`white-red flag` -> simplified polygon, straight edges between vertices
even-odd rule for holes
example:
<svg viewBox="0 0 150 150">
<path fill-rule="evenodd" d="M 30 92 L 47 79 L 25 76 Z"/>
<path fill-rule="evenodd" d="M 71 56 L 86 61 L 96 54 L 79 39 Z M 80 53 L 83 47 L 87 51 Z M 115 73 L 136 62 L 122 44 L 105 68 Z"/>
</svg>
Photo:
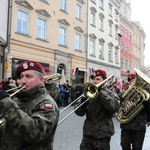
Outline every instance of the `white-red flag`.
<svg viewBox="0 0 150 150">
<path fill-rule="evenodd" d="M 124 84 L 122 79 L 120 79 L 117 83 L 118 87 L 119 87 L 121 92 L 124 90 Z"/>
<path fill-rule="evenodd" d="M 73 70 L 72 68 L 72 77 L 74 77 L 76 72 L 76 68 L 75 66 Z"/>
</svg>

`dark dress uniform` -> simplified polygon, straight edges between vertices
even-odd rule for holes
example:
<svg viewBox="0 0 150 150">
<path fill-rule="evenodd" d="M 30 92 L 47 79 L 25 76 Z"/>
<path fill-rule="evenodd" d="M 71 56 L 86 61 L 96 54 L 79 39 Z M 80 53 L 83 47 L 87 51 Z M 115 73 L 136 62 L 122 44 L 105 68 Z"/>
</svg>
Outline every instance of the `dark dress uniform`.
<svg viewBox="0 0 150 150">
<path fill-rule="evenodd" d="M 0 150 L 52 150 L 53 148 L 53 143 L 54 135 L 56 130 L 59 117 L 59 110 L 56 103 L 55 102 L 46 92 L 46 90 L 43 84 L 37 86 L 26 92 L 19 93 L 17 96 L 17 99 L 13 100 L 9 97 L 6 97 L 0 100 L 0 112 L 5 119 L 5 124 L 0 128 L 3 129 L 2 134 L 0 134 Z"/>
<path fill-rule="evenodd" d="M 130 122 L 126 123 L 123 124 L 123 123 L 120 124 L 121 132 L 121 144 L 122 150 L 142 150 L 142 148 L 145 136 L 146 130 L 146 123 L 149 122 L 150 122 L 150 100 L 148 101 L 146 101 L 145 104 L 144 108 L 133 118 Z M 148 85 L 144 88 L 149 92 L 150 90 L 150 85 Z"/>
<path fill-rule="evenodd" d="M 114 133 L 114 125 L 112 120 L 113 114 L 119 108 L 119 104 L 118 97 L 115 96 L 113 92 L 107 89 L 104 89 L 100 91 L 97 98 L 91 100 L 90 98 L 89 101 L 80 107 L 74 112 L 79 116 L 84 116 L 86 113 L 86 119 L 84 123 L 83 130 L 83 138 L 80 146 L 80 150 L 110 150 L 110 143 L 111 137 Z M 83 97 L 76 105 L 75 103 L 75 108 L 81 104 L 83 100 Z"/>
</svg>

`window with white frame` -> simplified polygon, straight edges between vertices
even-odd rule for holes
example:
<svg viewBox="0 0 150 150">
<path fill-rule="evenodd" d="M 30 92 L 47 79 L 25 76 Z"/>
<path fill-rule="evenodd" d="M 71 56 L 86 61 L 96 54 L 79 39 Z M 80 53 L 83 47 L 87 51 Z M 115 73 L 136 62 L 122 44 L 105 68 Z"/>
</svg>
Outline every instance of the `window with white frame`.
<svg viewBox="0 0 150 150">
<path fill-rule="evenodd" d="M 123 37 L 124 34 L 124 30 L 122 26 L 121 28 L 121 34 Z"/>
<path fill-rule="evenodd" d="M 108 59 L 111 63 L 112 61 L 112 49 L 110 47 L 108 50 Z"/>
<path fill-rule="evenodd" d="M 75 50 L 81 51 L 81 35 L 77 33 L 75 35 Z"/>
<path fill-rule="evenodd" d="M 119 14 L 118 10 L 115 9 L 115 18 L 118 22 L 118 14 Z"/>
<path fill-rule="evenodd" d="M 38 17 L 37 30 L 37 38 L 39 39 L 46 40 L 46 20 L 39 18 Z"/>
<path fill-rule="evenodd" d="M 66 46 L 67 42 L 66 44 L 67 39 L 66 41 L 67 34 L 67 32 L 66 28 L 60 26 L 59 29 L 59 45 Z"/>
<path fill-rule="evenodd" d="M 99 16 L 99 29 L 102 30 L 103 30 L 103 17 Z"/>
<path fill-rule="evenodd" d="M 95 13 L 93 12 L 91 12 L 90 23 L 93 25 L 95 25 Z"/>
<path fill-rule="evenodd" d="M 103 43 L 99 43 L 99 58 L 102 59 L 104 58 L 104 48 Z"/>
<path fill-rule="evenodd" d="M 17 26 L 17 32 L 23 34 L 28 35 L 28 28 L 29 18 L 29 14 L 21 10 L 18 10 Z"/>
<path fill-rule="evenodd" d="M 81 7 L 82 9 L 81 5 L 77 4 L 76 9 L 76 18 L 80 20 L 81 20 Z"/>
<path fill-rule="evenodd" d="M 126 52 L 128 55 L 128 45 L 126 43 Z"/>
<path fill-rule="evenodd" d="M 89 46 L 89 54 L 92 56 L 96 55 L 95 54 L 94 50 L 95 48 L 95 41 L 92 39 L 90 39 Z"/>
<path fill-rule="evenodd" d="M 104 0 L 99 0 L 99 7 L 103 9 L 104 7 Z"/>
<path fill-rule="evenodd" d="M 120 61 L 122 61 L 120 63 L 121 67 L 121 71 L 122 71 L 126 70 L 124 68 L 124 59 L 122 57 Z"/>
<path fill-rule="evenodd" d="M 113 5 L 109 4 L 109 15 L 112 16 L 112 6 Z"/>
<path fill-rule="evenodd" d="M 109 35 L 112 36 L 112 24 L 109 24 Z"/>
<path fill-rule="evenodd" d="M 66 12 L 67 10 L 67 0 L 60 0 L 60 9 Z"/>
<path fill-rule="evenodd" d="M 115 49 L 115 63 L 119 63 L 119 54 L 118 49 Z"/>
<path fill-rule="evenodd" d="M 115 31 L 115 39 L 119 40 L 118 39 L 118 28 L 116 26 Z"/>
<path fill-rule="evenodd" d="M 124 42 L 121 42 L 121 50 L 124 51 Z"/>
</svg>

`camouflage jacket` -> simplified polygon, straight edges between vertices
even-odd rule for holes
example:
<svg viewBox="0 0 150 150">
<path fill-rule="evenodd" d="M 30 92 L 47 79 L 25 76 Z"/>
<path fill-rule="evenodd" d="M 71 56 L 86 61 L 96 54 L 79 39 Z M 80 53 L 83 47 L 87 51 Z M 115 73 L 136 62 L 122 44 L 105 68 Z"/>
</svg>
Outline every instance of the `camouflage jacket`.
<svg viewBox="0 0 150 150">
<path fill-rule="evenodd" d="M 45 83 L 45 86 L 47 90 L 47 92 L 57 103 L 57 100 L 59 96 L 59 88 L 57 88 L 55 83 L 50 83 L 52 84 Z"/>
<path fill-rule="evenodd" d="M 22 93 L 18 94 L 17 98 L 20 98 L 15 101 L 8 97 L 1 100 L 0 103 L 0 113 L 2 114 L 6 121 L 3 127 L 3 131 L 1 135 L 0 136 L 1 140 L 0 149 L 3 150 L 52 150 L 53 148 L 53 143 L 54 135 L 56 130 L 59 117 L 59 110 L 56 103 L 55 102 L 46 92 L 45 86 L 41 85 L 35 88 L 31 89 L 28 93 Z"/>
<path fill-rule="evenodd" d="M 114 125 L 112 120 L 113 114 L 119 107 L 119 102 L 118 97 L 115 96 L 113 92 L 107 89 L 100 91 L 97 98 L 91 100 L 90 98 L 88 102 L 89 103 L 87 103 L 80 107 L 75 111 L 76 114 L 80 116 L 84 116 L 86 113 L 86 119 L 84 123 L 83 130 L 83 135 L 91 138 L 98 139 L 109 137 L 111 137 L 114 133 Z M 79 104 L 80 106 L 80 101 L 79 103 L 75 104 L 75 109 Z"/>
</svg>

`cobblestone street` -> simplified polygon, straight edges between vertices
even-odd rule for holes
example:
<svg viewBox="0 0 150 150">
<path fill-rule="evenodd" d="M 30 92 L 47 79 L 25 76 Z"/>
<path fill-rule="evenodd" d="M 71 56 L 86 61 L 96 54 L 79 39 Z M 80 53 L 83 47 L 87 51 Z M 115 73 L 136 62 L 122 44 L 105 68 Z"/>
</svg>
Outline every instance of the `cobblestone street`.
<svg viewBox="0 0 150 150">
<path fill-rule="evenodd" d="M 58 126 L 54 141 L 54 150 L 79 150 L 79 146 L 82 138 L 82 129 L 83 123 L 85 119 L 85 117 L 80 117 L 76 115 L 74 113 L 71 115 Z M 120 143 L 120 133 L 119 122 L 114 118 L 115 129 L 115 133 L 111 140 L 111 150 L 121 150 Z M 149 150 L 150 148 L 150 141 L 149 143 L 150 135 L 150 126 L 148 129 L 147 127 L 147 132 L 146 134 L 144 143 L 143 150 Z M 70 113 L 73 109 L 73 106 L 71 106 L 60 115 L 60 120 Z M 60 110 L 62 109 L 61 107 Z"/>
</svg>

